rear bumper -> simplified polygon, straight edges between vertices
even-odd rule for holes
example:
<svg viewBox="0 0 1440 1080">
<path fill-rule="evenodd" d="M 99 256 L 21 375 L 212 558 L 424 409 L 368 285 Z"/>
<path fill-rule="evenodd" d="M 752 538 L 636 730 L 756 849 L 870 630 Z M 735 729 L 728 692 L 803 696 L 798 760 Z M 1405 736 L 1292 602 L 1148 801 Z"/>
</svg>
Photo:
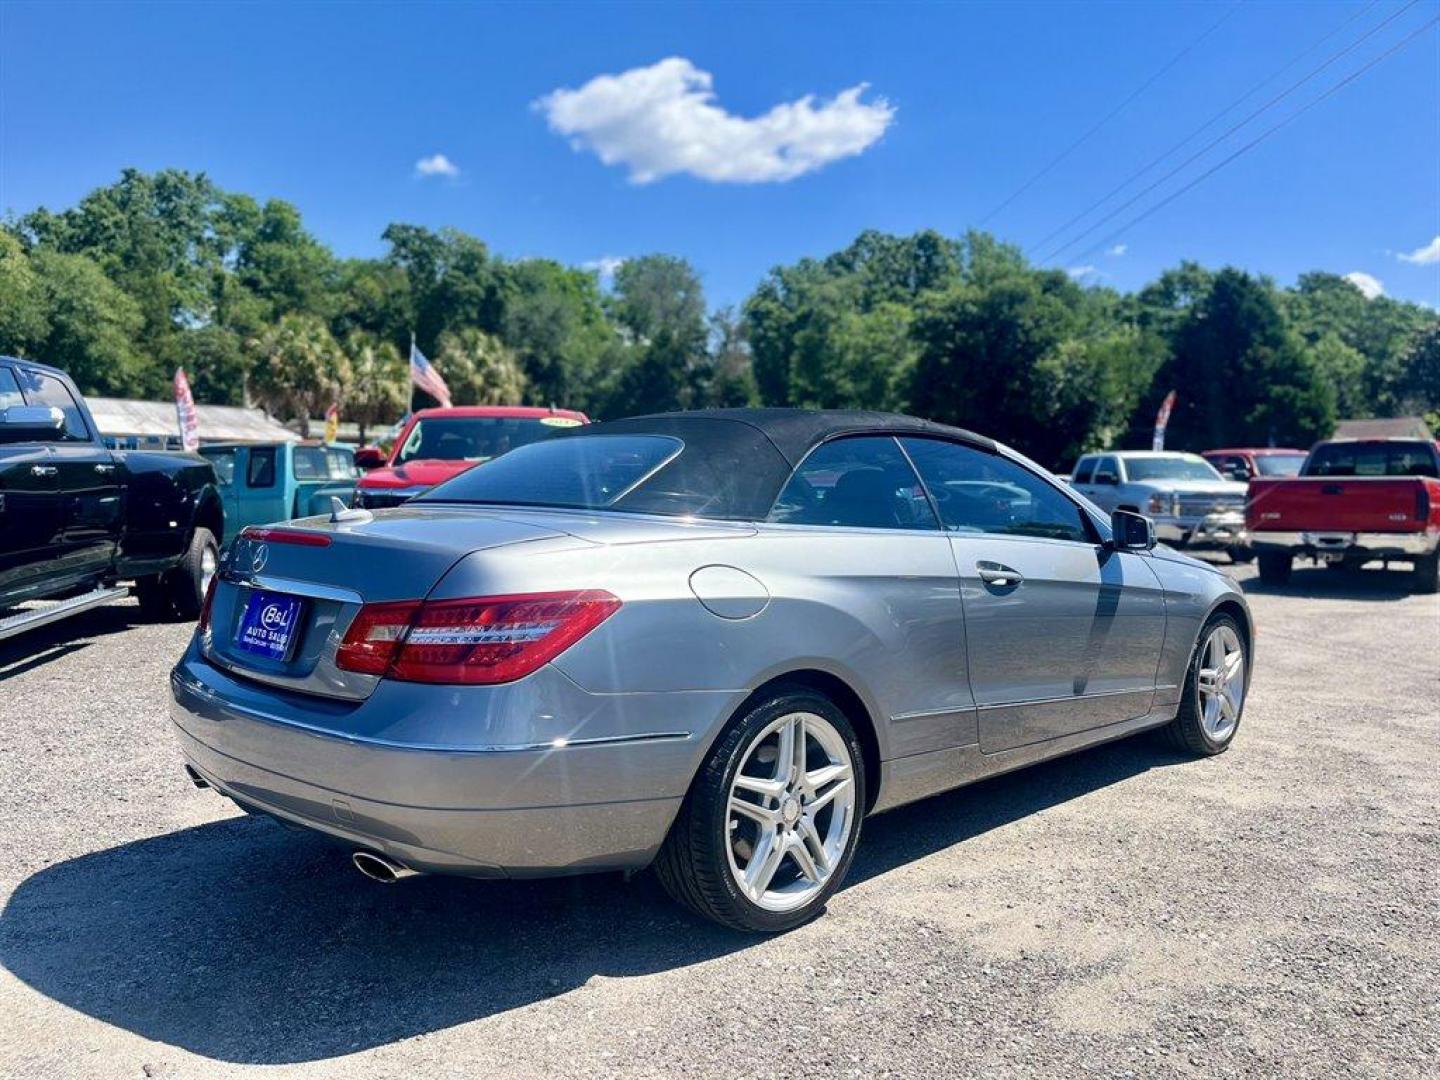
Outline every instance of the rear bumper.
<svg viewBox="0 0 1440 1080">
<path fill-rule="evenodd" d="M 531 710 L 530 737 L 515 740 L 516 724 L 491 725 L 471 711 L 485 700 L 447 687 L 398 686 L 401 693 L 375 694 L 365 703 L 346 705 L 285 693 L 236 679 L 199 658 L 193 647 L 171 674 L 171 715 L 186 762 L 216 790 L 244 806 L 331 836 L 351 846 L 383 853 L 418 870 L 480 876 L 532 876 L 642 867 L 652 859 L 678 809 L 715 725 L 728 713 L 729 695 L 713 693 L 589 695 L 551 668 L 504 688 L 487 688 L 495 708 Z M 477 735 L 470 743 L 454 742 L 457 712 Z M 398 713 L 419 703 L 433 723 Z M 374 711 L 394 712 L 394 724 L 377 723 Z M 489 743 L 486 728 L 504 732 L 505 743 Z M 426 740 L 426 726 L 440 742 Z"/>
<path fill-rule="evenodd" d="M 1388 558 L 1406 559 L 1426 556 L 1435 553 L 1440 545 L 1440 532 L 1386 533 L 1327 531 L 1288 532 L 1288 531 L 1253 531 L 1250 541 L 1257 550 L 1289 550 L 1292 554 L 1311 557 L 1348 558 L 1363 556 L 1373 559 Z"/>
</svg>

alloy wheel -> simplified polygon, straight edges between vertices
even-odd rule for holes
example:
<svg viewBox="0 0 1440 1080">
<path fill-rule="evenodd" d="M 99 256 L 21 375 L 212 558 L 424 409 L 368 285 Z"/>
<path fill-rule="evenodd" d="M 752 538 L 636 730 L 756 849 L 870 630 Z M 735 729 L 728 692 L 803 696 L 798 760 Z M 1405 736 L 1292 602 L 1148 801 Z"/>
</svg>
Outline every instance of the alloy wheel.
<svg viewBox="0 0 1440 1080">
<path fill-rule="evenodd" d="M 1244 652 L 1239 636 L 1231 626 L 1222 624 L 1215 627 L 1203 645 L 1196 681 L 1199 713 L 1206 735 L 1215 742 L 1220 743 L 1228 739 L 1238 724 L 1246 689 Z"/>
<path fill-rule="evenodd" d="M 824 888 L 844 856 L 856 819 L 855 766 L 845 739 L 827 719 L 810 711 L 784 714 L 765 727 L 747 748 L 729 789 L 726 817 L 728 865 L 738 888 L 752 903 L 767 911 L 786 912 L 804 906 Z"/>
</svg>

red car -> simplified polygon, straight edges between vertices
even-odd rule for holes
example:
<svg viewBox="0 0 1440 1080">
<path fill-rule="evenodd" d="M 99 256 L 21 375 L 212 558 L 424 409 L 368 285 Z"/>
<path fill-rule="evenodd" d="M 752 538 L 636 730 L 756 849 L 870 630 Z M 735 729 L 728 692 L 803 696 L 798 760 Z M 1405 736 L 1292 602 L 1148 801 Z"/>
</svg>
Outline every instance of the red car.
<svg viewBox="0 0 1440 1080">
<path fill-rule="evenodd" d="M 1306 451 L 1293 448 L 1226 448 L 1205 451 L 1202 456 L 1223 475 L 1238 480 L 1250 480 L 1260 477 L 1285 477 L 1298 475 L 1307 455 Z"/>
<path fill-rule="evenodd" d="M 396 506 L 430 488 L 515 447 L 549 437 L 559 430 L 590 422 L 584 413 L 561 409 L 513 406 L 465 406 L 420 410 L 411 416 L 393 446 L 388 460 L 381 458 L 379 450 L 363 449 L 356 453 L 356 464 L 371 469 L 359 480 L 354 506 L 373 509 Z"/>
<path fill-rule="evenodd" d="M 1262 580 L 1277 585 L 1289 579 L 1294 557 L 1308 557 L 1332 567 L 1358 567 L 1372 561 L 1409 561 L 1413 566 L 1414 590 L 1426 593 L 1440 592 L 1440 444 L 1421 439 L 1383 439 L 1375 440 L 1333 440 L 1315 445 L 1297 478 L 1256 479 L 1249 485 L 1246 520 Z"/>
</svg>

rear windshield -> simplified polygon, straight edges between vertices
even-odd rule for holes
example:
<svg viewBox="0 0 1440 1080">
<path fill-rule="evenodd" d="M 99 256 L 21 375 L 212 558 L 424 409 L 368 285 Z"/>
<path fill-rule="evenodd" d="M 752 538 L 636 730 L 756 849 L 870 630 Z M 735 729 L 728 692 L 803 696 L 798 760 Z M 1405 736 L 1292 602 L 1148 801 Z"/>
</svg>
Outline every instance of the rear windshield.
<svg viewBox="0 0 1440 1080">
<path fill-rule="evenodd" d="M 1278 454 L 1255 455 L 1255 464 L 1258 474 L 1262 476 L 1297 476 L 1305 460 L 1305 454 L 1282 455 Z"/>
<path fill-rule="evenodd" d="M 493 417 L 433 417 L 420 419 L 408 434 L 397 455 L 395 465 L 418 460 L 458 460 L 481 462 L 505 453 L 512 449 L 548 438 L 558 432 L 577 425 L 579 421 L 561 415 L 531 418 Z"/>
<path fill-rule="evenodd" d="M 763 520 L 790 471 L 788 463 L 762 434 L 747 425 L 715 420 L 664 419 L 652 421 L 628 420 L 599 425 L 522 447 L 441 484 L 412 501 L 534 506 L 750 521 Z"/>
<path fill-rule="evenodd" d="M 1319 446 L 1312 453 L 1304 471 L 1307 476 L 1416 476 L 1437 477 L 1436 452 L 1428 443 L 1418 442 L 1357 443 L 1335 443 Z"/>
<path fill-rule="evenodd" d="M 353 455 L 350 451 L 337 447 L 295 447 L 292 469 L 295 478 L 299 480 L 339 480 L 352 479 L 358 476 L 358 471 L 354 464 Z"/>
<path fill-rule="evenodd" d="M 1125 467 L 1129 481 L 1170 480 L 1217 480 L 1221 478 L 1218 472 L 1207 462 L 1199 457 L 1173 457 L 1125 458 Z"/>
</svg>

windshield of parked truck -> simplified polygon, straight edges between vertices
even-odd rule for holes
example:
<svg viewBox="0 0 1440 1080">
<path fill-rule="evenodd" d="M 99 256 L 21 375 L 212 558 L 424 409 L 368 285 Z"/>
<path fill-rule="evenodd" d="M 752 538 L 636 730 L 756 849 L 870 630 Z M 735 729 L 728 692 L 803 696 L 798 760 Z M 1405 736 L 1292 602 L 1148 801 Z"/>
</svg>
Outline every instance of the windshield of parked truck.
<svg viewBox="0 0 1440 1080">
<path fill-rule="evenodd" d="M 1256 455 L 1254 459 L 1258 475 L 1284 477 L 1297 476 L 1306 458 L 1305 454 L 1266 454 Z"/>
<path fill-rule="evenodd" d="M 1331 443 L 1316 447 L 1304 472 L 1308 476 L 1358 476 L 1416 476 L 1437 477 L 1436 451 L 1431 444 L 1419 440 L 1410 442 Z"/>
<path fill-rule="evenodd" d="M 420 419 L 411 430 L 397 456 L 395 465 L 417 460 L 446 460 L 482 462 L 501 455 L 514 448 L 549 438 L 557 432 L 579 424 L 573 418 L 558 416 L 537 417 L 433 417 Z"/>
<path fill-rule="evenodd" d="M 1124 463 L 1128 480 L 1132 482 L 1163 480 L 1222 480 L 1220 474 L 1207 462 L 1197 456 L 1170 456 L 1125 458 Z"/>
</svg>

